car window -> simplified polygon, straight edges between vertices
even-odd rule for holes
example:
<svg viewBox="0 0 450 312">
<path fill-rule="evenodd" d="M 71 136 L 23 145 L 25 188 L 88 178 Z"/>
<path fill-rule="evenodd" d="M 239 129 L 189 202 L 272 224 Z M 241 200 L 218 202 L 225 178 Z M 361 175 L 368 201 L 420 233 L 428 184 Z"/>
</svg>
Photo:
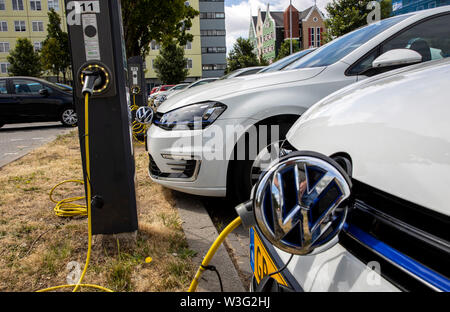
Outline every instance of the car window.
<svg viewBox="0 0 450 312">
<path fill-rule="evenodd" d="M 308 50 L 303 50 L 285 57 L 259 71 L 259 73 L 269 72 L 278 71 L 283 69 L 294 62 L 313 51 L 312 49 L 306 49 Z"/>
<path fill-rule="evenodd" d="M 19 95 L 35 95 L 39 94 L 39 91 L 43 89 L 47 89 L 50 93 L 52 91 L 51 89 L 36 81 L 17 79 L 16 78 L 13 82 L 15 93 Z"/>
<path fill-rule="evenodd" d="M 422 55 L 422 61 L 426 61 L 440 59 L 450 56 L 450 26 L 450 14 L 433 18 L 420 23 L 402 32 L 398 35 L 382 44 L 380 51 L 381 54 L 393 49 L 405 48 L 414 50 Z M 380 55 L 377 49 L 356 63 L 348 73 L 351 75 L 358 74 L 372 67 L 372 62 Z"/>
<path fill-rule="evenodd" d="M 286 68 L 286 70 L 293 69 L 308 68 L 326 66 L 330 65 L 338 61 L 362 45 L 387 29 L 407 18 L 411 16 L 409 14 L 405 14 L 380 21 L 358 29 L 334 40 L 295 62 Z"/>
<path fill-rule="evenodd" d="M 440 59 L 450 56 L 450 14 L 437 17 L 425 21 L 412 27 L 385 43 L 381 47 L 381 53 L 394 49 L 405 48 L 414 50 L 422 55 L 422 61 L 427 61 L 436 59 Z"/>
<path fill-rule="evenodd" d="M 6 81 L 7 80 L 3 79 L 1 80 L 0 81 L 0 94 L 8 94 L 7 88 Z"/>
</svg>

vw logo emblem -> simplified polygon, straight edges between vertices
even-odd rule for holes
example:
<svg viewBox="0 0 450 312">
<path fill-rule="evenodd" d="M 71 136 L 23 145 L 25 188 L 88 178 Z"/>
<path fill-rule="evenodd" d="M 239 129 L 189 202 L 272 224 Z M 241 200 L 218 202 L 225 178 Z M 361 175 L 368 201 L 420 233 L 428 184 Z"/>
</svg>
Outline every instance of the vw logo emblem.
<svg viewBox="0 0 450 312">
<path fill-rule="evenodd" d="M 259 228 L 263 234 L 273 245 L 286 252 L 298 255 L 305 255 L 319 253 L 337 244 L 337 236 L 344 226 L 348 210 L 344 202 L 351 195 L 351 184 L 350 179 L 341 167 L 330 158 L 323 155 L 311 152 L 295 152 L 281 159 L 266 172 L 260 179 L 254 190 L 253 198 L 255 219 Z"/>
</svg>

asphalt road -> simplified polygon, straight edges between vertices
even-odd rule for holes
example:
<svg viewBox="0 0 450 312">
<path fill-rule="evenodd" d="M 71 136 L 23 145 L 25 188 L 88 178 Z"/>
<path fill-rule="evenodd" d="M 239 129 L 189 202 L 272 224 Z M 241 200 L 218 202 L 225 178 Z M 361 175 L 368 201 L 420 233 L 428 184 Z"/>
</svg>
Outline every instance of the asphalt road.
<svg viewBox="0 0 450 312">
<path fill-rule="evenodd" d="M 55 139 L 59 135 L 70 131 L 70 128 L 64 127 L 58 122 L 48 122 L 44 123 L 16 124 L 10 125 L 6 125 L 0 128 L 0 167 L 5 165 L 25 155 L 34 149 L 47 143 Z"/>
</svg>

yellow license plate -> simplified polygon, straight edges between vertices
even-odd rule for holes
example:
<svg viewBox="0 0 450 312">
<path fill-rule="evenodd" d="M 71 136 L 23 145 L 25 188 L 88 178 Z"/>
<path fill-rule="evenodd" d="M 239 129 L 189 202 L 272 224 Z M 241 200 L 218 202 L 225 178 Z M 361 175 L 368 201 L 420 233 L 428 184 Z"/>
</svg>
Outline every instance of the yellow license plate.
<svg viewBox="0 0 450 312">
<path fill-rule="evenodd" d="M 254 268 L 254 274 L 256 279 L 259 284 L 262 279 L 266 276 L 279 270 L 272 259 L 269 255 L 256 231 L 253 231 L 254 235 L 254 255 L 255 259 Z M 288 286 L 281 274 L 277 274 L 272 277 L 279 283 L 285 286 Z"/>
</svg>

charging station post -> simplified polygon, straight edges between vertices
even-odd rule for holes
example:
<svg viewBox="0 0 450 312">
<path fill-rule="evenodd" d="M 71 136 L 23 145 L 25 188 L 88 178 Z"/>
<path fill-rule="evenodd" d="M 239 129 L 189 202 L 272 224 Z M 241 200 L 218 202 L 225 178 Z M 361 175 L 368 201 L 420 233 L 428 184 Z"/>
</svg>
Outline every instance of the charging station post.
<svg viewBox="0 0 450 312">
<path fill-rule="evenodd" d="M 130 92 L 127 85 L 128 71 L 124 41 L 120 0 L 112 1 L 107 0 L 77 1 L 65 0 L 68 28 L 72 57 L 72 66 L 74 81 L 74 99 L 79 120 L 80 143 L 84 172 L 85 184 L 90 183 L 92 191 L 92 209 L 91 214 L 92 234 L 115 234 L 136 232 L 138 228 L 137 207 L 135 189 L 135 163 L 130 122 L 131 118 L 129 106 Z M 82 92 L 85 76 L 93 74 L 99 76 L 89 100 L 89 133 L 85 133 L 84 102 L 85 98 Z M 86 174 L 86 161 L 84 143 L 86 139 L 90 141 L 90 180 Z"/>
<path fill-rule="evenodd" d="M 143 58 L 140 56 L 134 56 L 130 58 L 129 57 L 128 62 L 129 84 L 131 89 L 131 93 L 132 93 L 135 100 L 134 104 L 140 107 L 147 106 L 147 100 L 148 92 L 145 81 L 145 74 L 144 70 L 145 70 Z"/>
</svg>

